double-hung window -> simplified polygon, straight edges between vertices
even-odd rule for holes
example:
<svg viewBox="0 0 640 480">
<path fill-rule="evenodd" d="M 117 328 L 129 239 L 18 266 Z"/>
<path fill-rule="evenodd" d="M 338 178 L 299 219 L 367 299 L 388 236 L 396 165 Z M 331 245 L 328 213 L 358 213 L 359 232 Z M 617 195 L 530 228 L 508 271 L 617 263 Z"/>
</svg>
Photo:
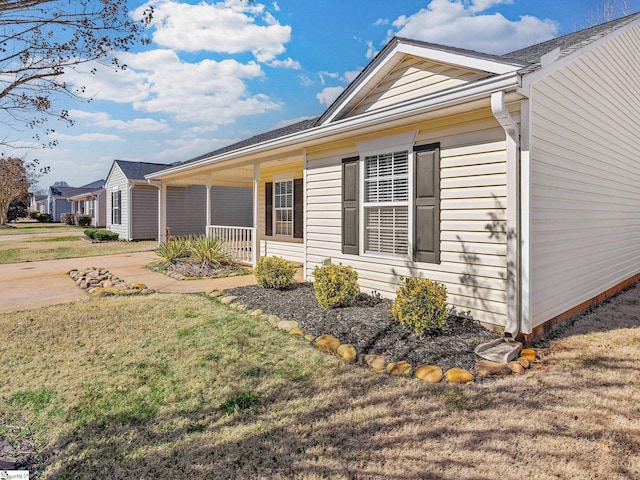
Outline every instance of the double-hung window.
<svg viewBox="0 0 640 480">
<path fill-rule="evenodd" d="M 409 151 L 400 151 L 364 157 L 364 253 L 372 253 L 406 257 L 408 254 L 409 240 Z"/>
<path fill-rule="evenodd" d="M 112 205 L 112 224 L 121 224 L 121 191 L 119 190 L 111 193 Z"/>
<path fill-rule="evenodd" d="M 274 197 L 273 201 L 274 219 L 274 232 L 275 236 L 281 236 L 292 237 L 294 228 L 294 203 L 293 180 L 285 180 L 287 181 L 274 182 Z"/>
<path fill-rule="evenodd" d="M 95 199 L 89 199 L 86 203 L 87 209 L 87 213 L 90 217 L 94 217 L 95 215 Z"/>
<path fill-rule="evenodd" d="M 440 143 L 414 145 L 416 131 L 405 134 L 358 143 L 359 156 L 342 159 L 342 253 L 352 255 L 365 255 L 400 258 L 418 262 L 440 263 Z"/>
</svg>

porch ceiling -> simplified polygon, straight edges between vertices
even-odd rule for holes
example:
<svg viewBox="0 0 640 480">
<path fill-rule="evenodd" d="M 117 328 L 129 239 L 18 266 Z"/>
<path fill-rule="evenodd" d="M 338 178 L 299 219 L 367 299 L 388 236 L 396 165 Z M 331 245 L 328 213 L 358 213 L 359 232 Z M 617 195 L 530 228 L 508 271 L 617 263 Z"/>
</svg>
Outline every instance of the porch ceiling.
<svg viewBox="0 0 640 480">
<path fill-rule="evenodd" d="M 240 161 L 227 162 L 216 165 L 203 166 L 183 173 L 173 175 L 162 180 L 169 185 L 206 185 L 208 175 L 212 186 L 230 186 L 249 187 L 253 185 L 254 163 L 250 161 Z M 278 169 L 285 168 L 288 166 L 301 165 L 303 161 L 303 156 L 302 154 L 292 156 L 262 161 L 257 164 L 260 170 Z"/>
</svg>

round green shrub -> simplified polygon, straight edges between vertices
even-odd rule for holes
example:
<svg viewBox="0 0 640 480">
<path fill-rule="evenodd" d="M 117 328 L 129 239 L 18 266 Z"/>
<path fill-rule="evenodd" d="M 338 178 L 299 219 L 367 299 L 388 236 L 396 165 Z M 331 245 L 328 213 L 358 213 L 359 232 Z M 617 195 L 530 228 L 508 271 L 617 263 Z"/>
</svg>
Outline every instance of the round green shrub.
<svg viewBox="0 0 640 480">
<path fill-rule="evenodd" d="M 92 239 L 94 239 L 95 233 L 99 230 L 95 229 L 85 229 L 83 233 L 89 238 Z"/>
<path fill-rule="evenodd" d="M 284 289 L 290 286 L 294 283 L 294 278 L 296 270 L 294 265 L 290 262 L 284 259 L 277 257 L 261 257 L 258 261 L 256 266 L 255 273 L 256 280 L 259 286 L 263 288 Z"/>
<path fill-rule="evenodd" d="M 92 221 L 92 217 L 90 215 L 86 214 L 76 214 L 75 217 L 75 225 L 79 226 L 80 227 L 86 227 L 90 226 Z"/>
<path fill-rule="evenodd" d="M 401 279 L 404 283 L 396 292 L 396 297 L 392 309 L 392 316 L 403 325 L 418 334 L 434 332 L 444 326 L 448 316 L 446 300 L 447 295 L 446 286 L 438 282 L 427 279 L 412 276 Z"/>
<path fill-rule="evenodd" d="M 113 232 L 106 230 L 98 230 L 94 233 L 93 238 L 100 241 L 113 241 L 118 240 L 119 236 L 119 234 L 115 232 Z"/>
<path fill-rule="evenodd" d="M 359 292 L 358 273 L 349 266 L 335 265 L 326 265 L 328 266 L 318 267 L 314 270 L 314 289 L 316 298 L 318 302 L 323 308 L 328 309 L 351 306 Z"/>
</svg>

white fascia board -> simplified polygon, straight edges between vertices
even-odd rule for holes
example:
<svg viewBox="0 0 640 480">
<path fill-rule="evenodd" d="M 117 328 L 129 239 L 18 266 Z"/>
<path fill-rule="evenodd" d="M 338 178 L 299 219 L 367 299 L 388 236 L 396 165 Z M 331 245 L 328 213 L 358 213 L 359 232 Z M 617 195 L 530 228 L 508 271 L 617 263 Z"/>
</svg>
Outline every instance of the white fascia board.
<svg viewBox="0 0 640 480">
<path fill-rule="evenodd" d="M 607 35 L 582 47 L 575 51 L 546 65 L 543 63 L 541 67 L 533 72 L 522 75 L 522 85 L 518 92 L 527 97 L 530 97 L 532 85 L 541 79 L 559 69 L 567 65 L 583 55 L 599 47 L 613 38 L 640 24 L 640 18 L 630 23 L 611 32 Z"/>
<path fill-rule="evenodd" d="M 520 85 L 520 77 L 516 71 L 507 74 L 496 76 L 452 89 L 427 97 L 412 99 L 402 103 L 327 124 L 322 125 L 306 130 L 222 154 L 216 157 L 205 158 L 185 165 L 181 165 L 145 176 L 146 179 L 159 179 L 200 167 L 213 165 L 247 155 L 280 147 L 293 146 L 300 143 L 306 146 L 313 142 L 327 138 L 331 136 L 385 123 L 425 113 L 435 109 L 443 108 L 487 97 L 495 91 L 515 91 Z"/>
<path fill-rule="evenodd" d="M 528 64 L 511 61 L 504 61 L 480 54 L 469 53 L 457 50 L 447 49 L 446 47 L 440 48 L 419 43 L 412 43 L 407 40 L 395 38 L 379 55 L 375 62 L 365 69 L 359 77 L 346 89 L 344 97 L 338 103 L 334 104 L 325 112 L 322 124 L 329 123 L 347 106 L 358 96 L 361 92 L 380 72 L 393 67 L 400 62 L 405 55 L 411 55 L 423 59 L 467 69 L 499 75 L 516 71 Z"/>
<path fill-rule="evenodd" d="M 509 61 L 504 61 L 490 57 L 486 57 L 481 54 L 475 55 L 471 52 L 468 53 L 456 50 L 441 49 L 427 46 L 415 45 L 408 43 L 399 43 L 397 47 L 397 51 L 406 54 L 420 57 L 437 62 L 474 70 L 486 72 L 499 75 L 511 72 L 520 69 L 526 64 Z"/>
</svg>

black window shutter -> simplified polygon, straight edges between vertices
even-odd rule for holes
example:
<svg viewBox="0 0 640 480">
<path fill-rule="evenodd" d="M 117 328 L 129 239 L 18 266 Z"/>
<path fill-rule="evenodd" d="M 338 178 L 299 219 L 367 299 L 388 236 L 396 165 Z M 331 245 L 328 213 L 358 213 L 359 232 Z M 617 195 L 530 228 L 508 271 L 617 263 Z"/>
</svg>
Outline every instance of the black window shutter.
<svg viewBox="0 0 640 480">
<path fill-rule="evenodd" d="M 265 236 L 273 236 L 273 183 L 268 181 L 265 185 Z"/>
<path fill-rule="evenodd" d="M 414 147 L 415 154 L 414 179 L 415 208 L 414 213 L 414 249 L 413 260 L 421 262 L 440 263 L 440 148 L 438 143 Z"/>
<path fill-rule="evenodd" d="M 293 220 L 294 222 L 294 238 L 303 238 L 304 225 L 303 204 L 303 179 L 294 179 L 293 184 L 294 212 Z"/>
<path fill-rule="evenodd" d="M 341 230 L 342 236 L 342 252 L 345 254 L 352 254 L 357 255 L 359 252 L 359 220 L 358 216 L 359 210 L 359 157 L 351 157 L 342 160 L 342 226 Z"/>
</svg>

